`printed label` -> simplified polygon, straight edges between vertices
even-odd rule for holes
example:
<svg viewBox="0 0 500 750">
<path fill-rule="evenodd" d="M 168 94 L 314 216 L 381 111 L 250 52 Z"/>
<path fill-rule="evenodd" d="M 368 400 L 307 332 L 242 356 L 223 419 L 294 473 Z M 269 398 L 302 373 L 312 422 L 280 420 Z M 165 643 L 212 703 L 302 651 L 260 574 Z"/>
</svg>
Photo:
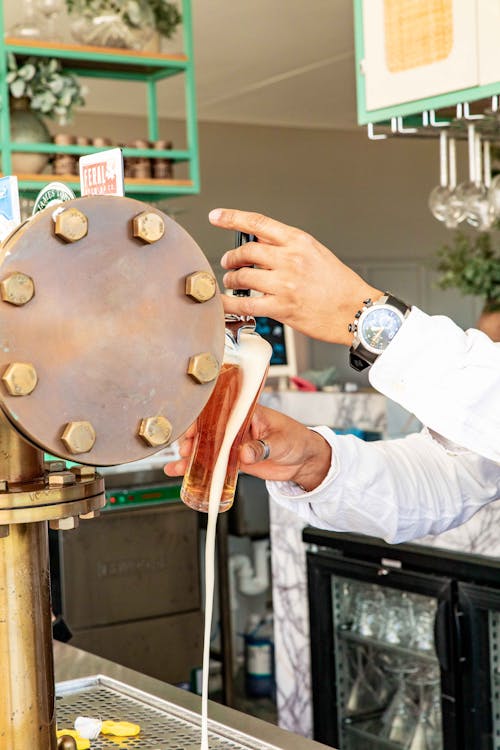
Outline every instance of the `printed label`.
<svg viewBox="0 0 500 750">
<path fill-rule="evenodd" d="M 21 222 L 17 176 L 8 176 L 0 179 L 0 242 L 9 235 Z"/>
<path fill-rule="evenodd" d="M 34 215 L 39 212 L 50 206 L 57 205 L 75 198 L 74 192 L 64 184 L 59 182 L 51 182 L 44 187 L 39 193 L 35 201 L 32 213 Z"/>
<path fill-rule="evenodd" d="M 123 162 L 123 158 L 121 149 L 117 148 L 83 156 L 79 160 L 81 191 L 81 196 L 92 195 L 107 195 L 124 196 Z"/>
</svg>

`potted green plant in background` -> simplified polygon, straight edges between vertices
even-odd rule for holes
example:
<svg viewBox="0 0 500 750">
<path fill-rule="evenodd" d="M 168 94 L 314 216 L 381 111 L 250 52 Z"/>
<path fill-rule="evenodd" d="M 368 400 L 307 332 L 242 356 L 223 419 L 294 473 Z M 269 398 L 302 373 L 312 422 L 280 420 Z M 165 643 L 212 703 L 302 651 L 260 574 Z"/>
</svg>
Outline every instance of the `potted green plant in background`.
<svg viewBox="0 0 500 750">
<path fill-rule="evenodd" d="M 10 96 L 11 126 L 10 141 L 16 143 L 31 143 L 50 142 L 51 138 L 49 131 L 42 118 L 46 117 L 57 120 L 63 126 L 70 120 L 75 107 L 84 105 L 83 90 L 77 77 L 63 69 L 60 62 L 56 59 L 30 57 L 20 63 L 13 54 L 9 54 L 7 80 Z M 27 153 L 13 153 L 13 173 L 34 173 L 42 171 L 49 158 L 46 154 Z"/>
<path fill-rule="evenodd" d="M 116 47 L 120 48 L 141 49 L 149 42 L 155 32 L 166 38 L 171 37 L 182 19 L 176 3 L 165 0 L 65 0 L 71 20 L 71 32 L 77 41 L 87 45 Z"/>
<path fill-rule="evenodd" d="M 452 242 L 443 246 L 438 252 L 438 258 L 437 269 L 440 275 L 438 282 L 439 287 L 443 289 L 454 287 L 460 290 L 463 294 L 478 296 L 484 298 L 484 307 L 476 326 L 495 340 L 500 340 L 500 254 L 499 249 L 494 247 L 492 233 L 481 233 L 470 236 L 461 231 L 457 231 L 453 236 Z"/>
</svg>

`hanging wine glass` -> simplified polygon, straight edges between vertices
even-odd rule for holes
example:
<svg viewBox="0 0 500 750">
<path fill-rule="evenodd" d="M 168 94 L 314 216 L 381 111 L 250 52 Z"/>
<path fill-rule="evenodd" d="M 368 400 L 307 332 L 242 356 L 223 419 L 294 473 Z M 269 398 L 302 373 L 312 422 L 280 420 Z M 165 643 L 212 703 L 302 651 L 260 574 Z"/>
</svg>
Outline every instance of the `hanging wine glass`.
<svg viewBox="0 0 500 750">
<path fill-rule="evenodd" d="M 463 201 L 457 193 L 456 149 L 456 142 L 454 138 L 449 138 L 449 197 L 446 208 L 446 213 L 444 221 L 446 227 L 450 229 L 455 229 L 465 219 L 466 211 Z"/>
<path fill-rule="evenodd" d="M 463 182 L 457 186 L 456 190 L 457 200 L 464 205 L 467 220 L 477 221 L 477 202 L 485 198 L 486 190 L 481 181 L 481 175 L 477 173 L 478 160 L 477 155 L 477 142 L 474 124 L 470 123 L 467 125 L 468 135 L 469 180 Z"/>
<path fill-rule="evenodd" d="M 447 134 L 445 131 L 441 131 L 439 141 L 440 167 L 440 183 L 431 191 L 428 201 L 429 208 L 434 217 L 439 221 L 445 221 L 447 213 L 447 208 L 450 197 L 450 189 L 448 183 Z"/>
<path fill-rule="evenodd" d="M 414 733 L 407 750 L 440 750 L 442 747 L 442 738 L 441 727 L 436 726 L 433 712 L 434 708 L 434 696 L 436 693 L 436 688 L 439 684 L 439 676 L 433 667 L 428 670 L 424 669 L 411 678 L 411 683 L 417 686 L 418 690 L 418 701 L 419 711 L 416 725 Z"/>
<path fill-rule="evenodd" d="M 416 706 L 408 689 L 407 679 L 417 672 L 418 668 L 402 661 L 388 666 L 387 670 L 395 675 L 397 683 L 397 690 L 389 706 L 383 715 L 381 737 L 397 743 L 406 748 L 413 737 L 417 723 Z"/>
<path fill-rule="evenodd" d="M 467 222 L 479 231 L 488 231 L 492 226 L 495 220 L 495 213 L 494 208 L 490 199 L 489 190 L 491 182 L 490 141 L 486 141 L 481 145 L 481 140 L 480 136 L 476 134 L 475 152 L 476 164 L 476 180 L 479 184 L 480 190 L 475 197 L 469 201 Z"/>
</svg>

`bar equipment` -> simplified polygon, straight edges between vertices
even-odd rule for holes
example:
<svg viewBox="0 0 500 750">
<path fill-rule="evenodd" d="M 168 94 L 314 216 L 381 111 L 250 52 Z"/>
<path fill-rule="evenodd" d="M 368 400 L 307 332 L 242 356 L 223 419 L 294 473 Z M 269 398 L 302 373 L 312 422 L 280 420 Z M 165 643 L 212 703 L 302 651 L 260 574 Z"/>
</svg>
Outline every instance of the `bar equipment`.
<svg viewBox="0 0 500 750">
<path fill-rule="evenodd" d="M 13 231 L 0 248 L 0 288 L 2 315 L 0 338 L 0 620 L 0 725 L 5 746 L 12 750 L 56 750 L 47 532 L 47 520 L 55 530 L 74 529 L 81 519 L 93 519 L 104 505 L 104 483 L 93 467 L 124 463 L 150 456 L 181 435 L 205 405 L 215 385 L 224 344 L 223 312 L 215 287 L 209 299 L 199 295 L 193 276 L 212 272 L 199 247 L 178 224 L 154 208 L 128 198 L 101 196 L 80 198 L 40 212 Z M 43 462 L 43 451 L 61 459 Z M 82 462 L 68 470 L 66 461 Z M 209 359 L 211 366 L 208 376 L 203 366 Z"/>
</svg>

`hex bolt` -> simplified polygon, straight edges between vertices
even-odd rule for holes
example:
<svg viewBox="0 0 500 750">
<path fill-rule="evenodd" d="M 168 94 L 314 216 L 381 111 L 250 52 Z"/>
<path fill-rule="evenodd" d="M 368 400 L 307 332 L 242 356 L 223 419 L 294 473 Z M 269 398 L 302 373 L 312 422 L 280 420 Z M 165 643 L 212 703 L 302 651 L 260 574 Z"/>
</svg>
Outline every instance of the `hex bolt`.
<svg viewBox="0 0 500 750">
<path fill-rule="evenodd" d="M 66 470 L 66 462 L 62 460 L 54 460 L 50 461 L 44 461 L 44 470 L 48 472 L 61 472 Z"/>
<path fill-rule="evenodd" d="M 0 295 L 3 301 L 16 306 L 23 306 L 33 298 L 35 290 L 33 279 L 29 276 L 20 272 L 12 272 L 0 282 Z"/>
<path fill-rule="evenodd" d="M 163 237 L 165 230 L 165 225 L 163 219 L 159 214 L 152 211 L 144 211 L 134 217 L 132 221 L 133 236 L 149 244 L 156 242 Z"/>
<path fill-rule="evenodd" d="M 95 510 L 87 513 L 83 513 L 79 515 L 79 518 L 83 520 L 91 520 L 99 517 L 100 516 L 100 512 L 99 510 Z"/>
<path fill-rule="evenodd" d="M 63 735 L 57 739 L 57 750 L 77 750 L 78 745 L 77 744 L 76 739 L 69 735 Z"/>
<path fill-rule="evenodd" d="M 74 474 L 70 471 L 62 471 L 60 472 L 49 473 L 47 478 L 48 480 L 49 487 L 60 487 L 69 485 L 75 483 L 75 478 Z"/>
<path fill-rule="evenodd" d="M 216 358 L 210 353 L 202 353 L 191 356 L 188 365 L 187 372 L 197 383 L 204 384 L 213 381 L 217 376 L 219 372 L 219 364 Z"/>
<path fill-rule="evenodd" d="M 74 455 L 85 453 L 91 450 L 95 443 L 96 438 L 96 434 L 94 429 L 90 422 L 86 421 L 76 421 L 67 423 L 61 435 L 61 439 L 68 451 Z"/>
<path fill-rule="evenodd" d="M 95 468 L 93 466 L 83 465 L 73 466 L 70 470 L 76 478 L 81 479 L 89 480 L 94 479 L 96 472 Z"/>
<path fill-rule="evenodd" d="M 144 418 L 141 422 L 139 429 L 139 435 L 150 447 L 160 447 L 166 445 L 169 441 L 172 434 L 172 426 L 168 419 L 161 415 L 157 415 L 159 416 Z"/>
<path fill-rule="evenodd" d="M 66 208 L 56 213 L 55 218 L 54 231 L 57 236 L 66 242 L 71 243 L 78 241 L 87 235 L 88 231 L 88 219 L 82 212 L 75 208 Z"/>
<path fill-rule="evenodd" d="M 2 376 L 2 380 L 8 393 L 13 396 L 26 396 L 33 392 L 37 384 L 38 380 L 37 374 L 33 364 L 29 363 L 14 362 L 8 365 Z"/>
<path fill-rule="evenodd" d="M 214 298 L 216 291 L 216 280 L 213 274 L 203 271 L 198 271 L 191 274 L 186 278 L 185 289 L 185 294 L 198 302 L 202 303 Z"/>
<path fill-rule="evenodd" d="M 61 530 L 61 531 L 74 529 L 78 527 L 79 521 L 78 517 L 69 516 L 69 517 L 51 520 L 49 523 L 50 528 L 54 530 Z"/>
</svg>

